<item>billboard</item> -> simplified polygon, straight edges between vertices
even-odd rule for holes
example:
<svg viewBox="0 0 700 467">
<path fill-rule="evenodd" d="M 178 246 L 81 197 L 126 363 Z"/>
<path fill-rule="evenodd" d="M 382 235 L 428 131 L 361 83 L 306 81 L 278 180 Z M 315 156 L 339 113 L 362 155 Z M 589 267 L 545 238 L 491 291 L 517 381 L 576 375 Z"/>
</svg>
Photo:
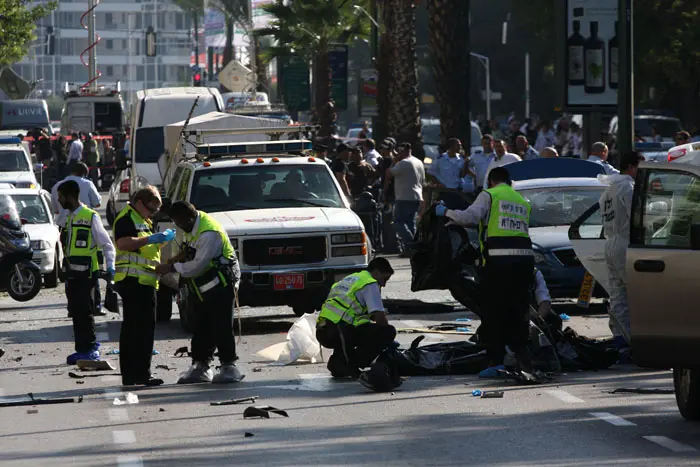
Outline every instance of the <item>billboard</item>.
<svg viewBox="0 0 700 467">
<path fill-rule="evenodd" d="M 378 96 L 378 74 L 376 69 L 363 69 L 361 72 L 359 99 L 360 115 L 363 117 L 374 117 L 378 116 L 378 104 L 377 100 Z"/>
<path fill-rule="evenodd" d="M 566 81 L 566 101 L 569 108 L 584 108 L 617 106 L 619 74 L 618 4 L 617 0 L 567 0 Z"/>
</svg>

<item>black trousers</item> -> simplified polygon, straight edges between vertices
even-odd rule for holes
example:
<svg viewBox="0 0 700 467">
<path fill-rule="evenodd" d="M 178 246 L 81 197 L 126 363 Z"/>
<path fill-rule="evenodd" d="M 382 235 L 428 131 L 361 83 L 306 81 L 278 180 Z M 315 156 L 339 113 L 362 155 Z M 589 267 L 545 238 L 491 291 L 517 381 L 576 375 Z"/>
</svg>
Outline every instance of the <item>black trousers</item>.
<svg viewBox="0 0 700 467">
<path fill-rule="evenodd" d="M 515 352 L 523 351 L 527 348 L 529 335 L 529 310 L 531 286 L 533 279 L 534 262 L 532 258 L 524 258 L 500 263 L 492 258 L 488 261 L 482 271 L 482 305 L 483 309 L 482 324 L 480 328 L 480 339 L 486 347 L 491 365 L 502 364 L 506 344 Z"/>
<path fill-rule="evenodd" d="M 95 332 L 94 311 L 94 280 L 89 278 L 73 278 L 65 280 L 65 288 L 68 305 L 68 310 L 71 314 L 72 318 L 76 352 L 88 352 L 94 349 L 96 342 Z"/>
<path fill-rule="evenodd" d="M 194 330 L 191 344 L 193 362 L 208 362 L 213 359 L 214 353 L 218 348 L 219 359 L 222 364 L 234 363 L 237 359 L 233 323 L 234 287 L 230 284 L 226 287 L 217 286 L 203 295 L 204 301 L 200 302 L 196 295 L 192 295 L 196 309 L 195 314 Z"/>
<path fill-rule="evenodd" d="M 117 291 L 122 296 L 123 312 L 123 318 L 120 335 L 120 365 L 123 383 L 147 380 L 151 375 L 150 369 L 154 344 L 154 336 L 156 320 L 156 291 L 154 287 L 140 284 L 136 278 L 128 277 L 117 283 Z"/>
<path fill-rule="evenodd" d="M 390 325 L 381 325 L 374 323 L 369 323 L 358 326 L 351 326 L 343 322 L 335 324 L 327 320 L 324 325 L 317 327 L 316 335 L 319 342 L 324 347 L 334 349 L 333 358 L 341 358 L 351 366 L 360 369 L 369 367 L 377 356 L 393 342 L 396 336 L 396 329 Z"/>
</svg>

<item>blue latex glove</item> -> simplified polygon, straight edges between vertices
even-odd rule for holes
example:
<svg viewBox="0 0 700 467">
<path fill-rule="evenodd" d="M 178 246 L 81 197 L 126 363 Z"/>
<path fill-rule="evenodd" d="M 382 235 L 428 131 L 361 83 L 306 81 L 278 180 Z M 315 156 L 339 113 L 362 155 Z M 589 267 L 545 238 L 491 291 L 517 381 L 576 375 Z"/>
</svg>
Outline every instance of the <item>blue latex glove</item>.
<svg viewBox="0 0 700 467">
<path fill-rule="evenodd" d="M 165 243 L 171 241 L 175 236 L 175 230 L 171 229 L 168 229 L 163 232 L 159 232 L 152 235 L 148 237 L 148 244 L 154 244 Z"/>
<path fill-rule="evenodd" d="M 115 269 L 112 267 L 108 267 L 106 270 L 107 275 L 109 280 L 111 280 L 114 278 L 115 274 Z"/>
<path fill-rule="evenodd" d="M 446 214 L 446 212 L 448 209 L 443 203 L 436 205 L 435 208 L 436 215 L 440 217 L 444 217 Z"/>
</svg>

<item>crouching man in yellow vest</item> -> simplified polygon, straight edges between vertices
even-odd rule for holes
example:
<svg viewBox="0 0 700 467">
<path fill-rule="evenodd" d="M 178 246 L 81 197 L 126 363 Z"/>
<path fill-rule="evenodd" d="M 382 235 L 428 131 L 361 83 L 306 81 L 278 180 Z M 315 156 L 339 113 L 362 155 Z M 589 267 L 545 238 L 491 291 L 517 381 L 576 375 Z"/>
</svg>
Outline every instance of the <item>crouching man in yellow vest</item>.
<svg viewBox="0 0 700 467">
<path fill-rule="evenodd" d="M 488 188 L 478 195 L 474 203 L 465 210 L 451 210 L 442 205 L 437 205 L 434 210 L 438 216 L 444 216 L 462 226 L 478 226 L 482 257 L 480 276 L 484 310 L 482 318 L 481 335 L 490 361 L 489 367 L 480 373 L 480 377 L 498 377 L 502 375 L 504 358 L 508 348 L 514 354 L 521 371 L 533 373 L 532 360 L 528 348 L 530 295 L 533 282 L 534 258 L 531 241 L 528 233 L 531 207 L 529 203 L 514 189 L 507 168 L 498 166 L 490 171 L 487 178 Z"/>
<path fill-rule="evenodd" d="M 380 288 L 384 287 L 394 272 L 387 259 L 378 256 L 369 263 L 367 270 L 352 274 L 333 285 L 318 317 L 316 335 L 320 345 L 335 350 L 326 365 L 334 377 L 359 377 L 361 369 L 369 367 L 375 358 L 394 341 L 396 334 L 395 328 L 389 325 L 382 301 Z"/>
<path fill-rule="evenodd" d="M 231 383 L 240 381 L 245 377 L 234 364 L 237 359 L 233 327 L 233 306 L 240 279 L 240 270 L 234 249 L 223 227 L 212 217 L 185 201 L 177 201 L 167 212 L 178 228 L 185 232 L 185 244 L 182 252 L 168 264 L 157 266 L 156 271 L 161 274 L 176 272 L 186 281 L 193 300 L 197 301 L 194 329 L 191 345 L 192 349 L 192 364 L 189 370 L 178 380 L 178 384 L 209 382 L 218 383 Z M 214 353 L 217 348 L 221 365 L 218 373 L 214 376 L 210 366 Z"/>
</svg>

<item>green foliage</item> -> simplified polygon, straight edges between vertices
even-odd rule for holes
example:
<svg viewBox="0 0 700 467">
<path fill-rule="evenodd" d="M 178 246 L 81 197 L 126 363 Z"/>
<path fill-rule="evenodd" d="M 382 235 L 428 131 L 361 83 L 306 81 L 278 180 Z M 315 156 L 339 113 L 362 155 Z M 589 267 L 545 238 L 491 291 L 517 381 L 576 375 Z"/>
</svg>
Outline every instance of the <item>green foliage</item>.
<svg viewBox="0 0 700 467">
<path fill-rule="evenodd" d="M 204 10 L 204 0 L 173 0 L 176 5 L 180 7 L 184 11 L 195 11 L 201 16 Z"/>
<path fill-rule="evenodd" d="M 30 42 L 36 39 L 35 30 L 35 22 L 39 19 L 48 15 L 57 5 L 56 1 L 43 4 L 31 5 L 27 0 L 0 0 L 0 65 L 9 65 L 22 59 L 27 52 L 27 47 Z"/>
</svg>

